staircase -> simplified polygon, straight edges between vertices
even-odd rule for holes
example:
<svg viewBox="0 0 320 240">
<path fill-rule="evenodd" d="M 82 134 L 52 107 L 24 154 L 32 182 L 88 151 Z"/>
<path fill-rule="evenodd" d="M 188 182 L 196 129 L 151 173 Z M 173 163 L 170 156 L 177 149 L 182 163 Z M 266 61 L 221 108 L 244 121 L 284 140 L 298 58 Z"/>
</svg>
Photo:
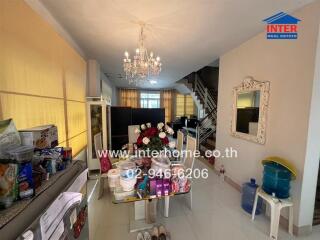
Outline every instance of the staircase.
<svg viewBox="0 0 320 240">
<path fill-rule="evenodd" d="M 215 135 L 216 131 L 217 111 L 217 92 L 204 86 L 203 82 L 199 73 L 192 73 L 185 78 L 185 85 L 191 90 L 192 94 L 191 94 L 195 102 L 198 102 L 198 107 L 200 104 L 200 121 L 197 127 L 197 136 L 198 148 L 203 154 L 207 150 L 211 150 L 215 149 Z"/>
</svg>

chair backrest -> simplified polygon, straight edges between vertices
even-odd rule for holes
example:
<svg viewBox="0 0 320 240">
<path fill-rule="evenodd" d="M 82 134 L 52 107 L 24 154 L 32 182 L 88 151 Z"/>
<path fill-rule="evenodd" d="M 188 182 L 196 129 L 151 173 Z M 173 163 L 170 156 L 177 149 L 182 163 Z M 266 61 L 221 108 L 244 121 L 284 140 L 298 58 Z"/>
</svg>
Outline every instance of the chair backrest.
<svg viewBox="0 0 320 240">
<path fill-rule="evenodd" d="M 98 132 L 95 136 L 94 134 L 94 144 L 96 155 L 96 157 L 99 161 L 99 157 L 98 152 L 99 151 L 103 150 L 102 141 L 102 136 L 101 131 L 99 134 Z"/>
<path fill-rule="evenodd" d="M 184 166 L 187 168 L 193 169 L 194 161 L 194 154 L 197 149 L 197 147 L 196 138 L 190 137 L 192 136 L 187 136 L 186 149 L 186 155 L 184 163 Z"/>
<path fill-rule="evenodd" d="M 129 144 L 136 143 L 137 141 L 137 137 L 138 139 L 139 134 L 135 133 L 135 129 L 140 127 L 138 126 L 140 125 L 129 125 L 128 128 L 128 134 Z"/>
<path fill-rule="evenodd" d="M 183 147 L 183 143 L 184 135 L 180 130 L 178 130 L 177 135 L 177 142 L 176 149 L 181 153 Z"/>
</svg>

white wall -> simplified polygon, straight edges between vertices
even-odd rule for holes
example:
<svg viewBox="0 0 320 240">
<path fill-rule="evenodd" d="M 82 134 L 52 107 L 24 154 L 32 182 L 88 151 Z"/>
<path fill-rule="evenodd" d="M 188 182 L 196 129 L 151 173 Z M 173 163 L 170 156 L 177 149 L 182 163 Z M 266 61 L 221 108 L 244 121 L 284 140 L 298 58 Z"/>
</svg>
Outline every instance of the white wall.
<svg viewBox="0 0 320 240">
<path fill-rule="evenodd" d="M 111 82 L 103 72 L 101 72 L 102 87 L 101 92 L 102 92 L 102 96 L 107 96 L 111 98 L 111 105 L 114 106 L 118 104 L 117 93 L 117 89 L 115 85 Z"/>
<path fill-rule="evenodd" d="M 87 61 L 87 96 L 90 97 L 100 97 L 101 95 L 101 88 L 100 79 L 101 81 L 100 74 L 101 70 L 100 69 L 100 64 L 95 60 L 90 59 L 90 60 Z"/>
<path fill-rule="evenodd" d="M 88 71 L 88 84 L 87 88 L 88 90 L 88 94 L 87 92 L 88 97 L 99 97 L 110 98 L 112 106 L 113 105 L 117 105 L 117 89 L 115 85 L 111 82 L 103 72 L 99 63 L 95 60 L 91 59 L 92 60 L 88 60 L 87 67 Z"/>
<path fill-rule="evenodd" d="M 319 24 L 318 41 L 316 55 L 316 65 L 313 86 L 312 98 L 311 103 L 309 124 L 307 148 L 303 178 L 301 198 L 301 205 L 300 212 L 299 225 L 308 225 L 312 224 L 311 220 L 313 216 L 314 210 L 314 201 L 316 193 L 316 189 L 318 176 L 319 163 L 320 143 L 320 26 Z"/>
<path fill-rule="evenodd" d="M 310 106 L 314 76 L 315 60 L 315 55 L 320 15 L 320 3 L 316 2 L 292 14 L 302 20 L 299 24 L 299 35 L 298 40 L 267 40 L 264 32 L 258 35 L 222 56 L 220 60 L 219 93 L 218 100 L 217 149 L 222 150 L 231 146 L 238 150 L 238 159 L 218 159 L 218 163 L 225 165 L 227 175 L 240 185 L 254 176 L 261 183 L 263 169 L 260 161 L 267 156 L 276 155 L 290 160 L 298 169 L 298 176 L 292 187 L 292 195 L 295 208 L 294 221 L 297 226 L 307 223 L 298 221 L 299 217 L 300 197 L 305 160 Z M 230 131 L 232 112 L 232 88 L 240 84 L 247 75 L 261 81 L 270 81 L 271 86 L 266 136 L 267 140 L 265 146 L 232 137 Z"/>
</svg>

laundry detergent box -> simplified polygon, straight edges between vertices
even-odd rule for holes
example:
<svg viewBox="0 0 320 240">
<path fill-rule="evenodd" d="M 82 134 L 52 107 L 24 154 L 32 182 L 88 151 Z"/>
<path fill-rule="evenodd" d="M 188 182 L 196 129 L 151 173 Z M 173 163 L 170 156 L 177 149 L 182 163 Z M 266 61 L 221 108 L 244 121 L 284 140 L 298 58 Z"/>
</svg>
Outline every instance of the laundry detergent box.
<svg viewBox="0 0 320 240">
<path fill-rule="evenodd" d="M 32 128 L 21 130 L 19 131 L 22 145 L 33 146 L 37 149 L 41 149 L 50 148 L 56 147 L 58 144 L 58 134 L 57 127 L 54 125 L 42 125 L 44 126 L 40 126 Z"/>
</svg>

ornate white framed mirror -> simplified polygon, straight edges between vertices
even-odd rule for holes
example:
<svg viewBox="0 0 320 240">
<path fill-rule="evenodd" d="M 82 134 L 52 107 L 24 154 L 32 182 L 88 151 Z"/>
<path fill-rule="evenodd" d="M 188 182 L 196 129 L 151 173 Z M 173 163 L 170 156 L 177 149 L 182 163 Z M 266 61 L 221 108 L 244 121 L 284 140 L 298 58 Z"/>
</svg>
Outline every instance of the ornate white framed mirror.
<svg viewBox="0 0 320 240">
<path fill-rule="evenodd" d="M 231 127 L 231 135 L 242 139 L 254 142 L 261 144 L 265 144 L 266 138 L 266 122 L 268 107 L 270 84 L 270 82 L 264 82 L 255 80 L 251 77 L 246 77 L 241 84 L 233 89 L 233 113 Z"/>
</svg>

